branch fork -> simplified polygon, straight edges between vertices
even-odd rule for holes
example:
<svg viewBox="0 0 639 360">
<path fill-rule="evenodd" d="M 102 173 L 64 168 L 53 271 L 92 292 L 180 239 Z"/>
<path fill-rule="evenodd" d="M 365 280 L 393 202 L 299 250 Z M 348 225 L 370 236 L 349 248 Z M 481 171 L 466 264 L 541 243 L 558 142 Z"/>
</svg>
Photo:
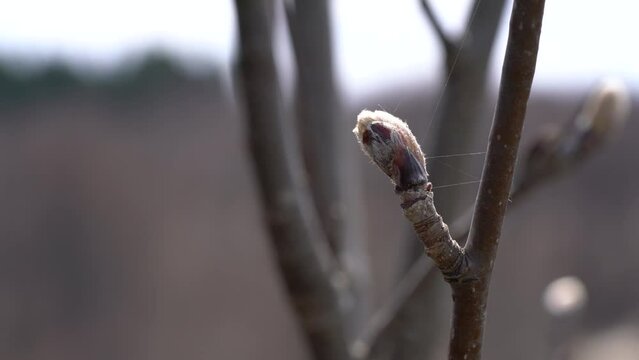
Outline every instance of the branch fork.
<svg viewBox="0 0 639 360">
<path fill-rule="evenodd" d="M 359 114 L 354 132 L 362 149 L 369 157 L 393 182 L 406 218 L 410 221 L 424 245 L 426 254 L 431 258 L 442 272 L 446 280 L 452 283 L 468 279 L 469 269 L 469 262 L 464 250 L 451 236 L 448 227 L 435 209 L 432 185 L 428 180 L 425 157 L 416 139 L 405 122 L 384 111 L 377 111 L 373 112 L 365 110 Z"/>
</svg>

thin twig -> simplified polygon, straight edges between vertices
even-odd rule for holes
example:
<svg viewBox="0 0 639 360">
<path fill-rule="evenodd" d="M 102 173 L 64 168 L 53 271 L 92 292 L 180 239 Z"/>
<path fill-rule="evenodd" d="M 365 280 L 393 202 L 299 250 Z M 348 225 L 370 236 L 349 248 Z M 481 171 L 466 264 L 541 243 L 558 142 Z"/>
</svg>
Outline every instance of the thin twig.
<svg viewBox="0 0 639 360">
<path fill-rule="evenodd" d="M 272 50 L 270 27 L 264 2 L 259 0 L 237 0 L 235 4 L 238 16 L 239 33 L 241 41 L 239 59 L 247 111 L 247 128 L 250 152 L 253 158 L 272 246 L 292 304 L 315 359 L 322 360 L 334 359 L 345 360 L 349 358 L 344 336 L 342 320 L 331 279 L 339 273 L 337 262 L 332 258 L 321 229 L 302 171 L 302 164 L 291 127 L 284 124 L 282 100 L 280 96 Z"/>
</svg>

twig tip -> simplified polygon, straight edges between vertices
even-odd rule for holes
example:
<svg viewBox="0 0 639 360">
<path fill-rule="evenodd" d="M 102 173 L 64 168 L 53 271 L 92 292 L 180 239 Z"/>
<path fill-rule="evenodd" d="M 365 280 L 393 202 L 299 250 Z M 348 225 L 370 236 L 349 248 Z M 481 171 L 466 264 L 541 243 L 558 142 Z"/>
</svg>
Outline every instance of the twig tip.
<svg viewBox="0 0 639 360">
<path fill-rule="evenodd" d="M 580 125 L 583 129 L 591 127 L 594 132 L 598 134 L 604 134 L 621 128 L 629 116 L 631 108 L 630 92 L 624 82 L 616 78 L 605 78 L 600 83 L 592 92 L 586 104 L 580 117 Z"/>
<path fill-rule="evenodd" d="M 384 111 L 374 111 L 364 110 L 357 116 L 357 124 L 353 131 L 364 153 L 389 177 L 400 191 L 406 190 L 427 183 L 427 177 L 425 157 L 416 139 L 406 123 L 400 119 Z"/>
</svg>

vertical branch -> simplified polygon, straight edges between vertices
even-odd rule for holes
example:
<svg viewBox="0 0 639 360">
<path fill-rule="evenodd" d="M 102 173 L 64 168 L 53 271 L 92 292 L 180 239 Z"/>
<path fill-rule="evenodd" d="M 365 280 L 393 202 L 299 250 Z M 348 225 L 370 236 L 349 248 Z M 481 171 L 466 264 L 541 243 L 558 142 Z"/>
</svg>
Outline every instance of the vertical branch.
<svg viewBox="0 0 639 360">
<path fill-rule="evenodd" d="M 515 180 L 515 186 L 511 196 L 511 200 L 527 193 L 529 189 L 554 176 L 560 175 L 586 159 L 603 145 L 611 141 L 623 126 L 629 116 L 631 108 L 630 93 L 623 83 L 613 79 L 606 79 L 596 86 L 584 100 L 575 117 L 560 129 L 552 129 L 536 139 L 527 155 Z"/>
<path fill-rule="evenodd" d="M 563 124 L 562 128 L 549 132 L 545 132 L 538 136 L 521 161 L 521 166 L 516 175 L 518 179 L 511 192 L 509 209 L 520 204 L 525 197 L 541 185 L 567 172 L 590 158 L 614 138 L 624 125 L 630 114 L 630 94 L 624 84 L 612 79 L 607 79 L 595 87 L 578 110 L 576 116 Z M 362 333 L 352 345 L 353 353 L 356 359 L 377 359 L 384 358 L 385 353 L 396 345 L 393 335 L 400 329 L 411 326 L 416 320 L 415 314 L 423 314 L 424 307 L 431 309 L 435 306 L 433 299 L 433 284 L 437 283 L 432 278 L 432 263 L 420 258 L 413 265 L 392 292 L 392 296 L 375 314 Z M 467 238 L 473 214 L 472 207 L 450 225 L 450 232 L 454 238 L 462 239 Z M 428 333 L 420 333 L 416 343 L 422 338 L 435 336 L 435 330 Z M 396 354 L 401 354 L 412 349 L 403 346 Z M 412 355 L 420 355 L 413 350 Z"/>
<path fill-rule="evenodd" d="M 453 293 L 454 307 L 449 359 L 480 359 L 488 289 L 504 216 L 508 201 L 520 139 L 535 70 L 545 1 L 541 0 L 515 0 L 510 20 L 508 42 L 503 66 L 498 100 L 490 136 L 485 165 L 468 240 L 464 248 L 472 268 L 471 275 L 464 281 L 451 283 Z"/>
<path fill-rule="evenodd" d="M 434 12 L 430 4 L 429 0 L 421 0 L 420 2 L 426 16 L 429 20 L 437 36 L 445 51 L 447 57 L 452 58 L 457 50 L 458 44 L 451 40 L 444 30 L 439 19 Z"/>
<path fill-rule="evenodd" d="M 237 0 L 235 4 L 238 16 L 239 32 L 241 42 L 239 60 L 247 111 L 247 125 L 250 151 L 253 158 L 273 248 L 291 301 L 313 353 L 315 359 L 348 359 L 348 355 L 335 293 L 330 280 L 335 273 L 336 265 L 330 255 L 303 176 L 302 164 L 296 144 L 295 135 L 283 121 L 283 109 L 272 50 L 271 38 L 268 14 L 263 0 Z"/>
<path fill-rule="evenodd" d="M 351 164 L 353 160 L 346 155 L 346 138 L 340 130 L 341 107 L 334 78 L 329 11 L 329 2 L 324 0 L 296 1 L 286 8 L 287 17 L 297 65 L 296 106 L 302 150 L 314 200 L 330 246 L 347 272 L 352 283 L 354 296 L 341 305 L 347 316 L 347 331 L 351 333 L 363 324 L 368 314 L 370 293 L 368 259 L 356 216 L 347 217 L 347 208 L 360 200 L 357 191 L 346 189 L 346 184 L 356 183 L 356 167 Z"/>
<path fill-rule="evenodd" d="M 448 39 L 443 42 L 445 48 L 441 98 L 432 119 L 425 119 L 424 124 L 434 124 L 425 135 L 433 141 L 432 154 L 450 154 L 474 151 L 472 145 L 482 124 L 487 120 L 478 115 L 484 111 L 488 63 L 506 0 L 494 0 L 488 1 L 474 0 L 472 5 L 466 25 L 461 37 L 455 40 L 445 37 L 439 39 Z M 414 311 L 398 332 L 395 342 L 397 349 L 412 349 L 411 353 L 418 358 L 428 358 L 430 354 L 439 351 L 436 345 L 445 342 L 445 335 L 431 329 L 444 327 L 448 320 L 444 315 L 448 311 L 447 303 L 442 301 L 438 306 L 428 307 L 414 307 Z M 406 230 L 409 240 L 400 275 L 404 274 L 422 254 L 423 250 L 412 229 L 407 226 Z M 437 185 L 459 182 L 459 175 L 451 172 L 444 163 L 434 161 L 429 165 L 433 176 L 432 181 Z M 440 211 L 446 217 L 455 216 L 466 207 L 458 193 L 448 192 L 446 202 L 440 204 Z M 422 299 L 416 299 L 415 303 L 425 302 L 427 297 L 448 298 L 448 293 L 445 284 L 433 280 L 428 292 L 421 292 Z M 424 10 L 437 31 L 437 20 L 434 14 L 429 15 L 428 0 L 421 0 Z M 411 358 L 405 350 L 395 354 L 393 358 L 399 360 Z M 455 164 L 464 169 L 470 162 L 461 158 Z M 432 333 L 436 335 L 425 339 L 417 334 Z"/>
<path fill-rule="evenodd" d="M 343 228 L 345 224 L 343 215 L 337 159 L 341 149 L 337 140 L 337 128 L 339 115 L 335 90 L 328 11 L 328 3 L 324 0 L 316 1 L 297 1 L 294 9 L 288 8 L 289 24 L 297 66 L 296 108 L 298 116 L 301 144 L 312 192 L 331 247 L 337 253 L 343 245 Z"/>
<path fill-rule="evenodd" d="M 490 279 L 513 176 L 513 172 L 535 68 L 545 0 L 515 0 L 512 11 L 507 48 L 505 55 L 498 101 L 488 145 L 487 157 L 468 240 L 463 248 L 451 237 L 448 227 L 434 208 L 432 187 L 427 178 L 425 158 L 417 142 L 405 123 L 389 114 L 378 111 L 374 113 L 365 111 L 360 114 L 354 131 L 363 150 L 384 173 L 390 177 L 401 200 L 401 207 L 424 246 L 427 254 L 435 263 L 452 289 L 454 306 L 450 341 L 449 360 L 480 360 Z"/>
</svg>

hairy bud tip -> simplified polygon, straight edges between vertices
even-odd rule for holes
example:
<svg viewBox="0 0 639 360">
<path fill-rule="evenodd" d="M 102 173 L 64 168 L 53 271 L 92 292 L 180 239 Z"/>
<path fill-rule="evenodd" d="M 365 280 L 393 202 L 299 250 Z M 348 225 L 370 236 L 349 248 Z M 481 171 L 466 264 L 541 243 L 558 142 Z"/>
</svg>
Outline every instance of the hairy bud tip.
<svg viewBox="0 0 639 360">
<path fill-rule="evenodd" d="M 357 116 L 357 125 L 353 131 L 362 149 L 375 164 L 389 177 L 400 191 L 406 190 L 427 183 L 427 176 L 425 158 L 417 141 L 405 122 L 394 116 L 384 111 L 373 111 L 364 110 Z"/>
</svg>

